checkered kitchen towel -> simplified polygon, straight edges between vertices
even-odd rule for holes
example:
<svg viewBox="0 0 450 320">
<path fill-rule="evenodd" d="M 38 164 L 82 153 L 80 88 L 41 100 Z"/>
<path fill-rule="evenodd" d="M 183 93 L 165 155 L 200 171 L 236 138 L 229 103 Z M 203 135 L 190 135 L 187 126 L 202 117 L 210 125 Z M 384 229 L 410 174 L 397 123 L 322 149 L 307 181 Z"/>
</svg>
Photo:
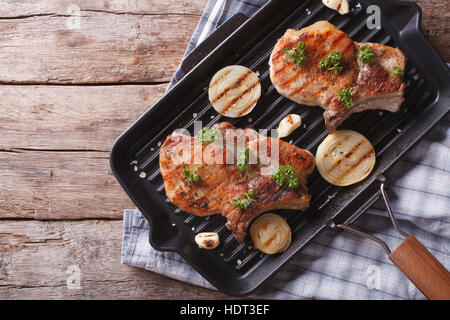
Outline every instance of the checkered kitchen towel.
<svg viewBox="0 0 450 320">
<path fill-rule="evenodd" d="M 383 249 L 377 244 L 363 238 L 359 238 L 347 233 L 328 230 L 320 235 L 290 261 L 253 296 L 274 299 L 421 299 L 425 298 L 405 276 L 391 263 Z M 449 128 L 450 118 L 446 117 L 432 130 L 388 172 L 387 176 L 390 183 L 390 197 L 401 228 L 414 235 L 449 269 L 450 265 L 449 239 L 450 235 L 449 213 L 450 209 L 450 151 L 450 133 Z M 177 254 L 170 252 L 158 252 L 149 245 L 149 227 L 147 221 L 138 210 L 125 210 L 122 255 L 122 263 L 142 268 L 203 287 L 214 288 Z M 209 35 L 212 31 L 237 12 L 250 16 L 267 1 L 254 0 L 210 0 L 190 43 L 186 54 Z M 354 224 L 386 241 L 391 248 L 396 248 L 403 239 L 394 230 L 386 214 L 384 206 L 380 199 Z M 172 81 L 175 82 L 182 77 L 179 70 Z"/>
</svg>

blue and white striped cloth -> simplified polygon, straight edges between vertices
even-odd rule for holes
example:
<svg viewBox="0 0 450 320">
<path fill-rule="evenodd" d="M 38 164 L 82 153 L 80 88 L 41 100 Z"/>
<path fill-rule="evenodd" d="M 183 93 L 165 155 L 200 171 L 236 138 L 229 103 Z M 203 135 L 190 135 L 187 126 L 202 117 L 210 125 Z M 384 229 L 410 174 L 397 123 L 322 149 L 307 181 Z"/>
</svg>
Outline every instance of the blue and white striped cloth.
<svg viewBox="0 0 450 320">
<path fill-rule="evenodd" d="M 359 238 L 347 233 L 328 230 L 321 234 L 291 260 L 272 278 L 261 287 L 253 296 L 262 298 L 279 299 L 425 299 L 421 292 L 392 263 L 379 245 L 363 238 Z M 450 160 L 450 135 L 449 126 L 450 120 L 448 116 L 437 125 L 387 173 L 390 198 L 401 228 L 410 234 L 414 234 L 448 270 L 450 266 L 449 238 L 450 184 L 449 164 Z M 149 244 L 149 227 L 147 221 L 138 210 L 125 210 L 122 255 L 122 263 L 145 269 L 196 285 L 209 288 L 214 288 L 176 253 L 155 251 Z M 216 28 L 237 12 L 250 16 L 267 1 L 249 0 L 210 0 L 187 49 L 186 55 Z M 392 227 L 385 211 L 384 205 L 381 200 L 376 203 L 354 224 L 386 241 L 392 250 L 396 248 L 403 239 Z M 180 69 L 174 77 L 172 83 L 183 77 Z"/>
</svg>

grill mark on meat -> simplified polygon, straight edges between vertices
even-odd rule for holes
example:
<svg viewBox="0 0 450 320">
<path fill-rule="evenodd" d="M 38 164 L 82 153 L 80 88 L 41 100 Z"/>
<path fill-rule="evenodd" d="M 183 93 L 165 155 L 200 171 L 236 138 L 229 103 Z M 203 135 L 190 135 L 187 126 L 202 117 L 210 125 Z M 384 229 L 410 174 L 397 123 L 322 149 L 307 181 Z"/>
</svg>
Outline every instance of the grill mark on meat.
<svg viewBox="0 0 450 320">
<path fill-rule="evenodd" d="M 353 42 L 349 42 L 349 45 L 345 47 L 343 51 L 341 53 L 343 54 L 344 58 L 345 56 L 348 52 L 349 50 L 353 48 L 354 50 L 354 44 Z"/>
<path fill-rule="evenodd" d="M 328 31 L 323 35 L 313 35 L 308 34 L 308 37 L 313 38 L 314 38 L 314 41 L 310 44 L 307 43 L 305 49 L 307 58 L 311 53 L 311 51 L 315 53 L 317 46 L 318 48 L 319 44 L 324 42 L 323 38 L 329 37 L 328 36 L 330 32 Z M 281 88 L 285 88 L 287 84 L 291 83 L 293 81 L 299 77 L 303 72 L 301 69 L 296 72 L 295 76 L 287 80 L 280 85 Z M 283 67 L 285 68 L 288 64 L 286 62 Z M 314 59 L 315 64 L 317 64 L 317 57 L 315 61 Z M 338 39 L 339 37 L 335 38 Z"/>
<path fill-rule="evenodd" d="M 299 42 L 311 37 L 313 36 L 307 33 L 302 33 L 297 39 L 297 41 L 290 41 L 281 49 L 272 56 L 272 62 L 277 62 L 279 58 L 283 56 L 285 52 L 285 49 L 291 49 L 297 46 Z"/>
<path fill-rule="evenodd" d="M 352 171 L 358 167 L 361 163 L 363 161 L 369 157 L 370 157 L 373 155 L 374 151 L 372 148 L 370 151 L 363 156 L 358 159 L 357 163 L 354 164 L 348 169 L 344 172 L 343 172 L 341 176 L 340 175 L 338 179 L 337 180 L 339 184 L 342 180 L 344 178 Z"/>
<path fill-rule="evenodd" d="M 272 61 L 274 63 L 276 63 L 280 57 L 284 54 L 286 49 L 291 49 L 295 47 L 297 47 L 299 42 L 307 39 L 308 38 L 312 38 L 316 36 L 307 33 L 303 33 L 298 39 L 298 42 L 290 42 L 280 50 L 273 56 Z M 283 63 L 282 67 L 274 72 L 275 76 L 285 70 L 286 68 L 289 64 L 288 62 L 284 63 Z"/>
<path fill-rule="evenodd" d="M 218 101 L 219 100 L 228 93 L 231 89 L 240 87 L 242 83 L 252 72 L 251 70 L 248 70 L 239 78 L 231 85 L 226 88 L 213 99 L 212 100 L 211 102 L 212 104 Z"/>
<path fill-rule="evenodd" d="M 256 87 L 259 83 L 259 80 L 251 85 L 245 90 L 240 92 L 238 96 L 234 97 L 221 111 L 221 113 L 223 113 L 227 111 L 230 108 L 238 101 L 250 91 Z M 241 115 L 246 111 L 253 106 L 253 103 L 247 106 L 244 111 L 242 111 L 237 115 L 239 116 Z M 256 99 L 257 100 L 260 98 Z"/>
<path fill-rule="evenodd" d="M 286 62 L 282 67 L 274 72 L 274 76 L 276 76 L 280 73 L 284 71 L 288 65 Z"/>
<path fill-rule="evenodd" d="M 372 109 L 383 109 L 395 112 L 399 110 L 404 98 L 404 77 L 394 77 L 392 69 L 394 65 L 404 70 L 406 59 L 402 51 L 398 49 L 374 43 L 363 43 L 353 42 L 350 37 L 327 21 L 319 21 L 301 30 L 287 30 L 283 37 L 278 40 L 274 50 L 274 59 L 270 59 L 270 78 L 275 88 L 281 95 L 301 104 L 316 105 L 325 109 L 324 116 L 326 128 L 331 133 L 347 118 L 354 113 Z M 299 67 L 290 62 L 285 57 L 278 59 L 281 55 L 280 48 L 284 47 L 300 34 L 311 34 L 304 52 L 308 53 L 304 65 Z M 319 69 L 314 60 L 322 58 L 333 51 L 340 51 L 343 55 L 343 71 L 336 77 L 334 72 L 329 72 Z M 354 89 L 353 100 L 355 107 L 348 109 L 338 99 L 338 91 L 349 86 Z M 357 55 L 363 45 L 369 46 L 376 53 L 376 59 L 370 64 L 364 64 L 358 60 Z"/>
<path fill-rule="evenodd" d="M 301 87 L 297 89 L 293 92 L 291 94 L 293 95 L 298 94 L 311 84 L 310 83 L 314 81 L 315 80 L 314 78 L 310 80 L 310 81 L 306 83 Z M 331 81 L 328 74 L 325 78 L 324 84 L 326 82 L 330 83 L 334 82 L 338 75 L 332 74 L 332 79 Z M 345 53 L 354 46 L 353 42 L 350 42 L 344 49 L 342 53 L 345 57 Z M 322 87 L 321 89 L 312 94 L 307 101 L 311 101 L 315 97 L 322 92 L 323 92 Z M 331 50 L 325 55 L 322 58 L 327 56 L 330 52 L 333 52 L 333 50 L 337 45 L 333 46 L 332 46 Z M 317 64 L 318 59 L 315 63 Z"/>
<path fill-rule="evenodd" d="M 279 58 L 283 56 L 285 54 L 285 50 L 287 49 L 289 50 L 295 47 L 295 42 L 288 42 L 285 46 L 273 55 L 272 60 L 273 63 L 277 62 Z M 280 70 L 278 70 L 274 73 L 276 73 L 280 72 Z M 283 66 L 283 67 L 284 68 L 286 65 Z"/>
<path fill-rule="evenodd" d="M 172 133 L 173 139 L 169 136 L 163 144 L 160 151 L 160 166 L 166 193 L 170 201 L 182 210 L 195 215 L 204 216 L 218 213 L 227 218 L 226 227 L 232 230 L 233 235 L 239 243 L 243 240 L 250 222 L 265 211 L 284 208 L 290 208 L 296 210 L 303 210 L 309 206 L 310 198 L 306 192 L 306 177 L 314 170 L 314 158 L 310 153 L 280 140 L 280 159 L 286 159 L 279 161 L 281 165 L 291 164 L 295 169 L 295 173 L 299 180 L 300 186 L 292 191 L 277 185 L 275 180 L 270 176 L 260 176 L 261 163 L 254 165 L 249 172 L 240 172 L 235 165 L 216 165 L 204 164 L 196 171 L 201 177 L 200 181 L 188 185 L 181 170 L 187 164 L 177 164 L 176 160 L 181 158 L 178 154 L 179 149 L 184 147 L 195 141 L 194 137 L 185 136 L 181 144 L 173 145 L 171 140 L 180 140 Z M 256 201 L 250 201 L 246 210 L 241 210 L 232 205 L 232 198 L 245 199 L 244 193 L 251 189 L 255 190 L 255 194 L 251 197 Z M 252 129 L 240 130 L 228 123 L 220 123 L 212 126 L 220 130 L 231 129 L 236 129 L 235 136 L 240 136 L 253 131 Z M 268 146 L 271 138 L 261 136 L 254 132 L 256 139 L 268 139 Z M 198 166 L 188 165 L 188 169 L 193 170 Z M 168 151 L 174 157 L 166 157 Z M 225 148 L 216 151 L 223 152 Z"/>
<path fill-rule="evenodd" d="M 333 49 L 337 47 L 340 42 L 346 39 L 347 39 L 347 35 L 345 33 L 341 33 L 333 42 L 334 43 L 330 46 L 330 50 L 327 51 L 323 56 L 319 56 L 314 60 L 313 65 L 317 65 L 319 61 L 326 57 L 329 53 L 333 52 Z M 279 85 L 280 88 L 286 88 L 288 84 L 292 82 L 298 78 L 299 76 L 303 74 L 303 71 L 299 70 L 294 77 L 291 78 L 284 82 Z M 311 84 L 315 79 L 314 77 L 313 77 L 299 88 L 298 88 L 293 92 L 290 94 L 293 95 L 298 94 Z M 344 50 L 345 51 L 349 49 L 347 48 L 353 46 L 353 45 L 352 41 Z M 324 42 L 323 41 L 322 37 L 318 37 L 320 41 Z"/>
<path fill-rule="evenodd" d="M 277 62 L 280 57 L 282 57 L 285 53 L 285 49 L 291 50 L 289 49 L 291 49 L 295 46 L 295 42 L 288 42 L 283 48 L 278 51 L 272 56 L 272 60 L 273 62 Z"/>
</svg>

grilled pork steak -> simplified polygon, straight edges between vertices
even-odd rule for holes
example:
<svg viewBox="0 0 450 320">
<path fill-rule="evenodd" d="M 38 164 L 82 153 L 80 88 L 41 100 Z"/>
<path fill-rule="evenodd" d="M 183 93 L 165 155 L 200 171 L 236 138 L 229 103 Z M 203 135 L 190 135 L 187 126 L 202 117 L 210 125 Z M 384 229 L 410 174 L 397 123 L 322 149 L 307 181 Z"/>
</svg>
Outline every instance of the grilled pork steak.
<svg viewBox="0 0 450 320">
<path fill-rule="evenodd" d="M 402 76 L 393 76 L 393 70 L 394 66 L 404 71 L 406 60 L 404 54 L 398 49 L 374 43 L 356 43 L 345 33 L 326 21 L 321 21 L 300 30 L 289 29 L 278 41 L 270 57 L 270 76 L 273 84 L 280 94 L 298 103 L 313 106 L 320 106 L 325 109 L 324 116 L 327 130 L 331 133 L 347 118 L 353 113 L 371 109 L 382 109 L 394 112 L 398 111 L 403 101 L 404 84 Z M 339 74 L 319 67 L 320 61 L 333 51 L 342 53 L 341 63 L 343 68 Z M 295 64 L 286 51 L 297 47 L 300 41 L 305 43 L 304 52 L 304 60 L 302 64 Z M 377 56 L 370 64 L 365 64 L 359 60 L 358 56 L 363 45 L 369 46 Z M 353 106 L 347 108 L 338 98 L 338 92 L 345 88 L 353 88 Z"/>
<path fill-rule="evenodd" d="M 225 141 L 234 141 L 239 146 L 238 140 L 246 142 L 242 150 L 234 150 L 233 146 L 227 143 L 220 143 L 215 142 L 203 144 L 203 150 L 195 148 L 197 138 L 175 132 L 166 139 L 160 150 L 160 167 L 165 186 L 166 194 L 172 203 L 184 211 L 200 216 L 205 216 L 219 213 L 227 218 L 226 227 L 232 231 L 236 240 L 240 242 L 245 238 L 247 229 L 251 221 L 262 213 L 274 209 L 283 209 L 304 210 L 309 207 L 310 199 L 306 185 L 307 176 L 314 170 L 315 164 L 312 154 L 284 141 L 260 135 L 252 129 L 237 129 L 229 123 L 224 122 L 216 124 L 212 127 L 218 129 Z M 241 171 L 237 165 L 236 159 L 247 146 L 249 154 L 258 154 L 258 150 L 267 145 L 267 152 L 261 153 L 270 157 L 274 151 L 271 142 L 279 142 L 279 167 L 290 165 L 294 170 L 294 174 L 298 182 L 298 186 L 292 189 L 279 185 L 271 174 L 262 175 L 263 169 L 272 174 L 271 164 L 263 160 L 263 156 L 258 156 L 257 164 L 248 164 L 247 168 Z M 248 200 L 248 206 L 244 209 L 233 204 L 233 199 L 240 200 Z M 211 156 L 222 160 L 223 164 L 217 163 L 211 163 Z M 201 164 L 195 164 L 195 158 L 200 153 Z M 187 180 L 195 176 L 197 178 Z M 249 195 L 250 201 L 245 194 Z"/>
</svg>

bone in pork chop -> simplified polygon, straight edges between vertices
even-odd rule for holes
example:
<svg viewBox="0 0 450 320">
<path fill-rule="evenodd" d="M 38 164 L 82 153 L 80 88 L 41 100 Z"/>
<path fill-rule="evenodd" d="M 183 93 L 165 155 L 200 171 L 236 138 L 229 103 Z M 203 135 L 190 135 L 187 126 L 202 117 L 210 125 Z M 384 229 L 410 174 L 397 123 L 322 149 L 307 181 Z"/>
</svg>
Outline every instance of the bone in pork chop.
<svg viewBox="0 0 450 320">
<path fill-rule="evenodd" d="M 250 153 L 258 154 L 258 149 L 263 145 L 267 146 L 267 156 L 271 157 L 272 147 L 271 142 L 278 142 L 279 160 L 279 168 L 290 164 L 298 183 L 295 187 L 289 188 L 278 184 L 271 174 L 267 175 L 261 175 L 262 169 L 270 169 L 266 163 L 258 160 L 256 164 L 250 164 L 243 171 L 236 164 L 236 155 L 241 154 L 228 144 L 216 143 L 203 144 L 203 148 L 199 149 L 195 147 L 197 138 L 176 132 L 169 136 L 160 148 L 160 167 L 165 186 L 166 195 L 172 203 L 184 211 L 199 216 L 206 216 L 214 214 L 221 214 L 227 218 L 226 227 L 231 230 L 236 240 L 242 242 L 246 235 L 246 231 L 252 220 L 262 213 L 270 210 L 279 209 L 305 210 L 309 206 L 310 200 L 306 185 L 307 176 L 314 170 L 315 164 L 313 154 L 281 140 L 263 136 L 252 129 L 237 129 L 228 122 L 214 124 L 213 128 L 220 132 L 225 141 L 236 141 L 243 138 Z M 246 208 L 239 207 L 233 204 L 234 200 L 246 201 L 245 195 L 249 196 Z M 221 164 L 205 160 L 212 155 L 223 160 Z M 195 164 L 196 153 L 200 152 L 201 164 Z"/>
<path fill-rule="evenodd" d="M 350 37 L 327 21 L 321 21 L 300 30 L 290 29 L 278 40 L 270 57 L 270 75 L 272 83 L 280 94 L 298 103 L 313 106 L 320 106 L 325 109 L 324 115 L 326 128 L 331 133 L 346 119 L 353 113 L 371 109 L 382 109 L 394 112 L 398 111 L 403 101 L 403 93 L 404 89 L 403 76 L 393 76 L 394 67 L 404 70 L 406 60 L 404 54 L 398 49 L 374 43 L 354 43 Z M 340 60 L 342 67 L 341 72 L 335 72 L 319 67 L 319 63 L 332 52 L 338 52 L 343 56 Z M 294 63 L 287 51 L 297 47 L 300 42 L 304 43 L 304 57 L 301 63 Z M 368 46 L 375 54 L 374 60 L 367 64 L 363 63 L 358 57 L 362 46 Z M 353 105 L 349 107 L 339 100 L 339 91 L 349 87 L 353 92 Z"/>
</svg>

